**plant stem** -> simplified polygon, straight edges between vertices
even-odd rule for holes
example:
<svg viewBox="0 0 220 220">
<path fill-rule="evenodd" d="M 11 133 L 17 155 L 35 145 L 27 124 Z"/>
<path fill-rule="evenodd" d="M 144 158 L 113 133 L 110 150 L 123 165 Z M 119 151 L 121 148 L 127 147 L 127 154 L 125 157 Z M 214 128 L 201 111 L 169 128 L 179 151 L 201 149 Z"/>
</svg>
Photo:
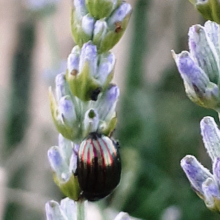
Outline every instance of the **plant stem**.
<svg viewBox="0 0 220 220">
<path fill-rule="evenodd" d="M 85 220 L 85 203 L 83 199 L 80 199 L 77 203 L 77 220 Z"/>
</svg>

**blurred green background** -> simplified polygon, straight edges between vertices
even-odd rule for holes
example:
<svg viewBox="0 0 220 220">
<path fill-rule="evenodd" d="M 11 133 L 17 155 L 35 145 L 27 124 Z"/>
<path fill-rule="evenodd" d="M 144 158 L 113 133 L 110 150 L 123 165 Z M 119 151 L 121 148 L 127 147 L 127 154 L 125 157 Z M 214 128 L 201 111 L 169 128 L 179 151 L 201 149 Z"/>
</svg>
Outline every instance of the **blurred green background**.
<svg viewBox="0 0 220 220">
<path fill-rule="evenodd" d="M 113 194 L 103 201 L 89 205 L 88 219 L 110 219 L 109 216 L 119 210 L 124 211 L 135 217 L 148 220 L 214 220 L 218 218 L 218 214 L 210 212 L 192 190 L 188 181 L 180 167 L 180 160 L 187 154 L 194 154 L 207 168 L 211 168 L 211 161 L 204 149 L 200 132 L 199 123 L 204 116 L 211 115 L 218 121 L 215 112 L 196 106 L 185 95 L 183 84 L 172 58 L 170 50 L 174 49 L 177 53 L 188 49 L 187 40 L 188 27 L 196 23 L 204 24 L 203 20 L 187 0 L 176 1 L 172 0 L 163 1 L 159 0 L 130 0 L 134 10 L 128 29 L 125 35 L 113 51 L 116 55 L 117 59 L 114 82 L 118 84 L 121 89 L 121 94 L 118 105 L 118 124 L 114 136 L 120 141 L 123 170 L 121 183 Z M 30 220 L 45 219 L 44 206 L 45 202 L 52 199 L 59 201 L 63 197 L 53 182 L 52 175 L 47 158 L 47 151 L 51 145 L 57 145 L 57 133 L 51 119 L 47 94 L 48 87 L 54 83 L 54 77 L 62 68 L 62 60 L 66 59 L 74 44 L 71 36 L 69 24 L 71 1 L 60 1 L 55 8 L 48 8 L 41 13 L 37 13 L 29 10 L 22 1 L 12 1 L 0 0 L 0 28 L 1 32 L 0 41 L 1 64 L 0 85 L 0 151 L 0 219 L 9 220 Z"/>
</svg>

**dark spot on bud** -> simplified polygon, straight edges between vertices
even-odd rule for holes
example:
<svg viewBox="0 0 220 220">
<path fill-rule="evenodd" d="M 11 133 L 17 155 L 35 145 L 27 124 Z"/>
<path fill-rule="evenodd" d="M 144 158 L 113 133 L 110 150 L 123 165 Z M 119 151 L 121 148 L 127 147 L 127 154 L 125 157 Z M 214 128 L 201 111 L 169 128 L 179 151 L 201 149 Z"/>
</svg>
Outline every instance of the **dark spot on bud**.
<svg viewBox="0 0 220 220">
<path fill-rule="evenodd" d="M 89 115 L 89 118 L 94 118 L 96 115 L 93 109 L 91 109 L 88 115 Z"/>
<path fill-rule="evenodd" d="M 100 92 L 101 92 L 101 88 L 100 87 L 98 88 L 93 91 L 92 92 L 91 97 L 90 95 L 91 100 L 96 101 Z"/>
<path fill-rule="evenodd" d="M 78 73 L 79 72 L 75 69 L 74 68 L 71 72 L 72 77 L 73 76 L 76 76 Z"/>
<path fill-rule="evenodd" d="M 121 22 L 116 22 L 115 25 L 115 33 L 118 33 L 122 31 L 122 29 Z"/>
<path fill-rule="evenodd" d="M 101 138 L 102 135 L 99 133 L 95 132 L 91 132 L 88 136 L 87 139 L 91 139 L 98 140 L 96 139 Z"/>
<path fill-rule="evenodd" d="M 195 84 L 192 84 L 193 87 L 196 94 L 199 98 L 202 98 L 204 93 L 200 90 L 199 89 Z"/>
</svg>

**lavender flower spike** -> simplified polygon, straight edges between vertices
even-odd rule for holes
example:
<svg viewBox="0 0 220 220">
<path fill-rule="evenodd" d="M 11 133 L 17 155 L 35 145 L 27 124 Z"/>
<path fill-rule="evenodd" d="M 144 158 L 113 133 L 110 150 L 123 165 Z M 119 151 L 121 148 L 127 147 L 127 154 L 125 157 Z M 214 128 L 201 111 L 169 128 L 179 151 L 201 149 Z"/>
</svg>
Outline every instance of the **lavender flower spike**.
<svg viewBox="0 0 220 220">
<path fill-rule="evenodd" d="M 210 108 L 218 111 L 218 107 L 220 103 L 219 86 L 220 80 L 219 45 L 218 41 L 219 37 L 219 33 L 218 28 L 216 23 L 208 21 L 203 28 L 201 25 L 196 25 L 192 26 L 189 30 L 189 46 L 190 52 L 184 51 L 177 55 L 172 51 L 174 60 L 175 60 L 177 67 L 184 82 L 186 92 L 189 98 L 194 102 L 199 105 L 203 107 Z"/>
<path fill-rule="evenodd" d="M 204 167 L 200 164 L 194 156 L 188 155 L 181 160 L 181 166 L 196 193 L 203 199 L 204 199 L 204 192 L 202 186 L 203 183 L 209 178 L 213 179 L 213 175 Z"/>
<path fill-rule="evenodd" d="M 203 141 L 209 155 L 213 162 L 214 162 L 216 158 L 220 158 L 220 132 L 213 118 L 207 116 L 202 119 L 200 123 L 201 133 L 203 137 Z"/>
</svg>

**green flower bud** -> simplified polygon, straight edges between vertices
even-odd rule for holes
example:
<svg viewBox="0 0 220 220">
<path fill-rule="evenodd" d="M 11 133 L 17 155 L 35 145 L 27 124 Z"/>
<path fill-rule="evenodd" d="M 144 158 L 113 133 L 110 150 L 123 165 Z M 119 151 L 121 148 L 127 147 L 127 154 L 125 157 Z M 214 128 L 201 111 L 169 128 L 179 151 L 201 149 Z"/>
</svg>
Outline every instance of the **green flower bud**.
<svg viewBox="0 0 220 220">
<path fill-rule="evenodd" d="M 54 123 L 59 133 L 60 133 L 66 138 L 70 140 L 76 140 L 79 135 L 78 136 L 79 130 L 79 129 L 77 125 L 78 123 L 75 112 L 73 103 L 71 101 L 69 96 L 66 96 L 62 98 L 57 102 L 52 92 L 52 88 L 49 88 L 49 95 L 51 112 Z"/>
<path fill-rule="evenodd" d="M 101 89 L 100 86 L 101 86 L 97 79 L 94 77 L 97 72 L 97 68 L 98 58 L 96 46 L 92 45 L 90 42 L 83 45 L 80 55 L 76 47 L 74 47 L 71 54 L 69 55 L 68 60 L 68 65 L 67 80 L 70 86 L 72 93 L 83 101 L 96 100 L 98 95 L 99 94 Z"/>
<path fill-rule="evenodd" d="M 86 0 L 86 2 L 87 8 L 90 14 L 98 20 L 99 19 L 104 18 L 109 16 L 112 12 L 118 5 L 121 1 L 117 0 Z"/>
<path fill-rule="evenodd" d="M 108 30 L 101 42 L 99 47 L 98 48 L 98 52 L 101 53 L 108 51 L 114 47 L 118 42 L 121 38 L 126 29 L 132 10 L 130 4 L 126 3 L 122 3 L 111 15 L 106 21 L 107 22 Z"/>
<path fill-rule="evenodd" d="M 110 136 L 115 129 L 117 122 L 116 112 L 115 114 L 114 112 L 114 117 L 113 115 L 111 119 L 107 121 L 103 121 L 100 123 L 99 130 L 101 133 L 107 136 Z"/>
<path fill-rule="evenodd" d="M 93 38 L 93 42 L 99 49 L 100 45 L 100 44 L 104 38 L 108 30 L 108 27 L 106 21 L 102 20 L 98 20 L 98 22 L 97 20 L 94 26 Z"/>
<path fill-rule="evenodd" d="M 75 201 L 77 201 L 78 200 L 80 196 L 81 190 L 79 186 L 78 180 L 77 176 L 73 175 L 71 175 L 71 176 L 67 182 L 60 182 L 55 173 L 54 174 L 54 181 L 56 184 L 60 189 L 64 195 Z"/>
<path fill-rule="evenodd" d="M 69 84 L 71 90 L 74 95 L 82 100 L 82 101 L 97 100 L 98 96 L 101 91 L 105 91 L 113 77 L 115 63 L 116 61 L 114 54 L 109 51 L 98 56 L 97 47 L 91 43 L 93 42 L 89 42 L 84 44 L 81 51 L 78 46 L 74 47 L 70 55 L 69 54 L 67 65 L 68 69 L 66 77 Z"/>
<path fill-rule="evenodd" d="M 78 200 L 81 191 L 79 187 L 78 178 L 74 174 L 76 171 L 77 157 L 76 148 L 77 150 L 77 145 L 75 145 L 73 149 L 73 147 L 74 143 L 66 139 L 59 135 L 59 146 L 55 146 L 51 147 L 48 151 L 48 159 L 50 163 L 53 173 L 54 181 L 64 194 L 70 198 L 74 200 Z"/>
<path fill-rule="evenodd" d="M 205 18 L 208 20 L 214 21 L 220 24 L 220 12 L 219 14 L 220 8 L 220 4 L 219 0 L 189 0 L 195 7 L 203 16 Z"/>
<path fill-rule="evenodd" d="M 84 16 L 79 18 L 77 15 L 76 11 L 72 11 L 71 20 L 71 28 L 73 37 L 75 42 L 81 47 L 84 46 L 82 45 L 92 39 L 93 32 L 94 26 L 95 21 L 93 17 L 88 14 Z"/>
</svg>

